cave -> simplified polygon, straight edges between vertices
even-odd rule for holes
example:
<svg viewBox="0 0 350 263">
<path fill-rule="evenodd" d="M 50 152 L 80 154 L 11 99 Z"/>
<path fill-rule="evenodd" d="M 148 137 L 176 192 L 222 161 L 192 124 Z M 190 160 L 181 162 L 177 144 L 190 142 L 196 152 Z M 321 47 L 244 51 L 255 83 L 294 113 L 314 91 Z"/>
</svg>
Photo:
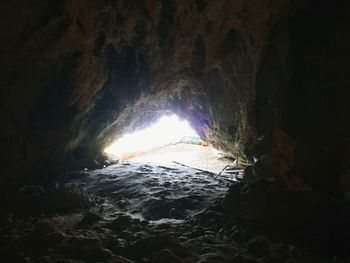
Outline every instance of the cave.
<svg viewBox="0 0 350 263">
<path fill-rule="evenodd" d="M 54 262 L 58 263 L 103 262 L 131 263 L 136 262 L 166 263 L 245 262 L 348 262 L 350 235 L 350 32 L 349 0 L 253 0 L 231 1 L 197 0 L 13 0 L 1 2 L 0 25 L 1 29 L 0 128 L 1 161 L 0 170 L 0 262 Z M 153 160 L 159 161 L 172 148 L 182 161 L 170 157 L 167 163 L 150 162 L 139 157 L 155 149 Z M 182 120 L 191 128 L 190 132 L 163 142 L 163 136 L 182 129 Z M 167 129 L 158 133 L 149 128 L 165 119 Z M 182 149 L 178 143 L 185 137 L 190 138 Z M 137 140 L 134 134 L 148 131 Z M 132 141 L 120 143 L 130 136 Z M 195 152 L 195 158 L 185 154 Z M 213 159 L 209 166 L 209 151 Z"/>
</svg>

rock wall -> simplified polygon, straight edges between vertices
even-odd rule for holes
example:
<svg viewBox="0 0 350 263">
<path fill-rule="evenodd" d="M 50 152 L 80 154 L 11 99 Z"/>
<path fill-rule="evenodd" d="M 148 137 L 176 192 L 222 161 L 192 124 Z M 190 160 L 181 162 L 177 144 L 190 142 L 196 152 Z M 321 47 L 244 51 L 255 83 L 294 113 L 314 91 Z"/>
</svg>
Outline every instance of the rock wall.
<svg viewBox="0 0 350 263">
<path fill-rule="evenodd" d="M 349 109 L 345 102 L 347 60 L 339 48 L 348 54 L 347 17 L 339 13 L 348 3 L 339 0 L 328 8 L 330 1 L 318 1 L 261 0 L 229 1 L 191 0 L 143 0 L 138 1 L 116 0 L 57 0 L 53 1 L 33 0 L 24 1 L 14 0 L 2 3 L 0 23 L 3 40 L 0 44 L 1 60 L 0 130 L 2 154 L 1 181 L 16 181 L 28 174 L 35 175 L 58 174 L 66 170 L 87 165 L 95 159 L 109 140 L 150 122 L 158 116 L 171 110 L 189 119 L 194 127 L 215 146 L 235 156 L 247 153 L 247 144 L 270 128 L 281 125 L 293 135 L 304 138 L 329 125 L 320 121 L 321 127 L 312 124 L 308 119 L 323 116 L 324 103 L 317 103 L 309 107 L 306 116 L 298 103 L 306 105 L 311 101 L 330 100 L 328 120 L 334 115 L 345 123 Z M 315 24 L 321 16 L 329 16 L 331 20 L 320 28 Z M 320 86 L 324 96 L 314 100 L 313 95 Z M 322 32 L 327 32 L 327 44 L 322 44 Z M 332 97 L 327 96 L 335 85 L 337 91 Z M 348 124 L 344 126 L 334 129 L 348 131 Z M 315 44 L 327 51 L 314 49 Z M 338 105 L 338 98 L 344 102 Z"/>
</svg>

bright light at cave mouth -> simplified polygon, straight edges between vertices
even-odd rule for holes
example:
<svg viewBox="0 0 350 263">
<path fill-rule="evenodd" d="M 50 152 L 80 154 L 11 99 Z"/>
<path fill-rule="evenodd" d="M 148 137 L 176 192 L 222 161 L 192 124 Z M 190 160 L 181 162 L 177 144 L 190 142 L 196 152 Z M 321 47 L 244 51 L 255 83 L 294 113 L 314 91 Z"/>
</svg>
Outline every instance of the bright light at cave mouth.
<svg viewBox="0 0 350 263">
<path fill-rule="evenodd" d="M 200 141 L 200 137 L 193 129 L 186 120 L 180 120 L 176 115 L 163 116 L 153 125 L 143 130 L 131 134 L 127 134 L 111 144 L 111 145 L 103 151 L 111 157 L 124 159 L 135 154 L 146 152 L 160 147 L 173 144 L 187 140 L 196 140 Z"/>
</svg>

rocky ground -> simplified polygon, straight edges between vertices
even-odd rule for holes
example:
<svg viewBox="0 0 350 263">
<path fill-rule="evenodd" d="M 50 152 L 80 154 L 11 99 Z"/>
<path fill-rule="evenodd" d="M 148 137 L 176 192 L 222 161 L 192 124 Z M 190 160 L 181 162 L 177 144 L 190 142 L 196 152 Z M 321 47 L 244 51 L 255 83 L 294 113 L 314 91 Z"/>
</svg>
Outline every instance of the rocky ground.
<svg viewBox="0 0 350 263">
<path fill-rule="evenodd" d="M 242 224 L 226 215 L 222 202 L 231 184 L 223 178 L 216 179 L 210 174 L 174 164 L 165 166 L 122 162 L 102 169 L 71 174 L 64 181 L 47 185 L 28 185 L 19 189 L 14 211 L 2 216 L 0 255 L 1 262 L 113 262 L 124 263 L 141 262 L 166 263 L 195 262 L 199 263 L 228 262 L 246 263 L 251 262 L 348 262 L 343 259 L 326 258 L 316 253 L 311 253 L 292 245 L 274 243 L 257 231 Z"/>
</svg>

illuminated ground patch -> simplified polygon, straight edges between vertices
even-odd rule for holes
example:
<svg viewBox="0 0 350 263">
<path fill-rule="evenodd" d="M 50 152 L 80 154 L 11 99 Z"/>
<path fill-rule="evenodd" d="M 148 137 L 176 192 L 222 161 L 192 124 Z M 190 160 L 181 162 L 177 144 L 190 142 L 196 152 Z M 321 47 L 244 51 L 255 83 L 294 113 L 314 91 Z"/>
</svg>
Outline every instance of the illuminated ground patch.
<svg viewBox="0 0 350 263">
<path fill-rule="evenodd" d="M 121 159 L 127 159 L 132 156 L 152 150 L 166 145 L 170 145 L 184 141 L 201 144 L 201 140 L 200 137 L 189 124 L 186 120 L 180 120 L 175 114 L 170 116 L 165 116 L 159 119 L 158 122 L 147 128 L 130 134 L 126 134 L 114 142 L 104 150 L 110 157 Z"/>
</svg>

